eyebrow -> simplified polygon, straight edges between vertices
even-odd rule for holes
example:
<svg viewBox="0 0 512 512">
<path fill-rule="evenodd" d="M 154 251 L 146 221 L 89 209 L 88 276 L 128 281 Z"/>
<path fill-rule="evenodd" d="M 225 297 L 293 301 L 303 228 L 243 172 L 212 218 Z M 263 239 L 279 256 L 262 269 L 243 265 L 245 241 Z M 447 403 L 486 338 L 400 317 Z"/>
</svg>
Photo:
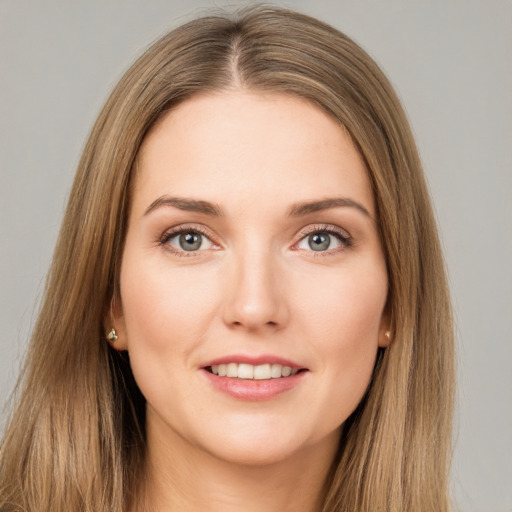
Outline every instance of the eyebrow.
<svg viewBox="0 0 512 512">
<path fill-rule="evenodd" d="M 177 197 L 161 196 L 151 203 L 144 213 L 146 215 L 161 207 L 174 207 L 186 211 L 191 211 L 205 214 L 211 216 L 219 217 L 224 215 L 222 208 L 218 205 L 208 201 Z M 361 203 L 349 198 L 328 198 L 322 200 L 297 203 L 293 204 L 288 211 L 288 216 L 293 217 L 305 216 L 309 214 L 328 209 L 340 207 L 351 207 L 357 209 L 367 217 L 372 218 L 371 214 Z"/>
<path fill-rule="evenodd" d="M 207 201 L 184 198 L 161 196 L 151 203 L 144 213 L 144 215 L 147 215 L 158 208 L 165 206 L 168 207 L 174 207 L 186 211 L 191 211 L 201 213 L 212 216 L 223 216 L 223 210 L 217 205 Z"/>
<path fill-rule="evenodd" d="M 356 209 L 363 213 L 366 217 L 372 218 L 372 217 L 368 210 L 360 203 L 350 198 L 328 198 L 323 200 L 299 203 L 294 204 L 289 210 L 288 216 L 303 216 L 320 211 L 340 207 L 351 207 Z"/>
</svg>

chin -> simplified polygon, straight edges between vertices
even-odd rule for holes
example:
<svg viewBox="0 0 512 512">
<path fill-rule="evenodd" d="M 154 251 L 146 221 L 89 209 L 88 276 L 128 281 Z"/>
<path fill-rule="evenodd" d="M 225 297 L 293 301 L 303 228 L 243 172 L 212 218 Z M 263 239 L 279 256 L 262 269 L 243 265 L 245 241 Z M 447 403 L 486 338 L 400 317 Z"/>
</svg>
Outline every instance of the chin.
<svg viewBox="0 0 512 512">
<path fill-rule="evenodd" d="M 231 464 L 242 466 L 260 467 L 274 465 L 291 460 L 300 452 L 300 448 L 286 445 L 286 443 L 276 443 L 274 439 L 267 439 L 256 443 L 253 441 L 242 443 L 235 442 L 224 445 L 227 449 L 216 447 L 210 451 L 210 455 Z"/>
<path fill-rule="evenodd" d="M 322 450 L 322 446 L 326 448 L 328 452 L 332 453 L 336 451 L 339 440 L 339 429 L 319 439 L 313 439 L 305 432 L 291 432 L 287 429 L 271 429 L 261 430 L 248 428 L 244 431 L 239 430 L 232 436 L 226 435 L 226 431 L 214 442 L 209 442 L 208 452 L 214 457 L 232 464 L 243 466 L 268 466 L 290 462 L 298 464 L 308 450 Z"/>
</svg>

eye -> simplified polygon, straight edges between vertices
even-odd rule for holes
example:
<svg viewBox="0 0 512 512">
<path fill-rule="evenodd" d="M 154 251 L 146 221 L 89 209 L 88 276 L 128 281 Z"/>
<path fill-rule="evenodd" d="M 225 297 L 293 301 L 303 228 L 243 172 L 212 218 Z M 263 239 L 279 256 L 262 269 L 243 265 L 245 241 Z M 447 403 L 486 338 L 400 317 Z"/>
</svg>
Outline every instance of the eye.
<svg viewBox="0 0 512 512">
<path fill-rule="evenodd" d="M 304 249 L 316 251 L 328 251 L 326 250 L 337 248 L 341 246 L 340 240 L 336 238 L 331 234 L 326 232 L 315 232 L 303 238 L 299 243 L 297 247 L 300 249 Z"/>
<path fill-rule="evenodd" d="M 203 233 L 195 229 L 186 228 L 168 233 L 162 239 L 162 244 L 169 246 L 176 252 L 195 252 L 210 249 L 214 247 L 213 242 Z"/>
<path fill-rule="evenodd" d="M 316 229 L 305 236 L 300 240 L 296 246 L 299 249 L 317 252 L 325 252 L 350 247 L 351 245 L 351 240 L 349 235 L 337 231 L 332 228 L 325 228 L 321 229 Z"/>
</svg>

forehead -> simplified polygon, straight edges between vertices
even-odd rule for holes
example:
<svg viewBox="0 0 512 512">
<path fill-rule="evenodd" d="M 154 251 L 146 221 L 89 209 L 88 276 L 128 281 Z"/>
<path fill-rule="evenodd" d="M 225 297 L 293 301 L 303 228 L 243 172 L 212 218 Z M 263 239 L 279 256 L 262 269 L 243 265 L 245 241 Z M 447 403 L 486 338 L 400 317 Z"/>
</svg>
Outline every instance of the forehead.
<svg viewBox="0 0 512 512">
<path fill-rule="evenodd" d="M 196 96 L 186 101 L 162 117 L 146 137 L 139 151 L 134 201 L 150 202 L 162 194 L 183 195 L 208 200 L 238 202 L 251 201 L 280 203 L 289 199 L 302 200 L 318 199 L 335 195 L 354 196 L 373 214 L 373 197 L 364 163 L 350 138 L 336 120 L 309 101 L 292 95 L 255 93 L 246 91 L 227 91 Z"/>
</svg>

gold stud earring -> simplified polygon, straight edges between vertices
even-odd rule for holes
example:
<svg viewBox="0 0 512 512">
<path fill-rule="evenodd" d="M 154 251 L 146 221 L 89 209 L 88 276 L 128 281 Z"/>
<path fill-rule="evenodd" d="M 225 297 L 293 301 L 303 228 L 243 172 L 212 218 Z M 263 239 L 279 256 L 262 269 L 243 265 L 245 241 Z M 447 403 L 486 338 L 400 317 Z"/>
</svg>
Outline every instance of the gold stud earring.
<svg viewBox="0 0 512 512">
<path fill-rule="evenodd" d="M 112 343 L 114 343 L 117 341 L 118 337 L 117 333 L 115 329 L 116 328 L 112 328 L 108 334 L 107 336 L 107 340 Z"/>
<path fill-rule="evenodd" d="M 384 335 L 388 341 L 391 341 L 391 333 L 389 330 L 385 332 Z"/>
</svg>

